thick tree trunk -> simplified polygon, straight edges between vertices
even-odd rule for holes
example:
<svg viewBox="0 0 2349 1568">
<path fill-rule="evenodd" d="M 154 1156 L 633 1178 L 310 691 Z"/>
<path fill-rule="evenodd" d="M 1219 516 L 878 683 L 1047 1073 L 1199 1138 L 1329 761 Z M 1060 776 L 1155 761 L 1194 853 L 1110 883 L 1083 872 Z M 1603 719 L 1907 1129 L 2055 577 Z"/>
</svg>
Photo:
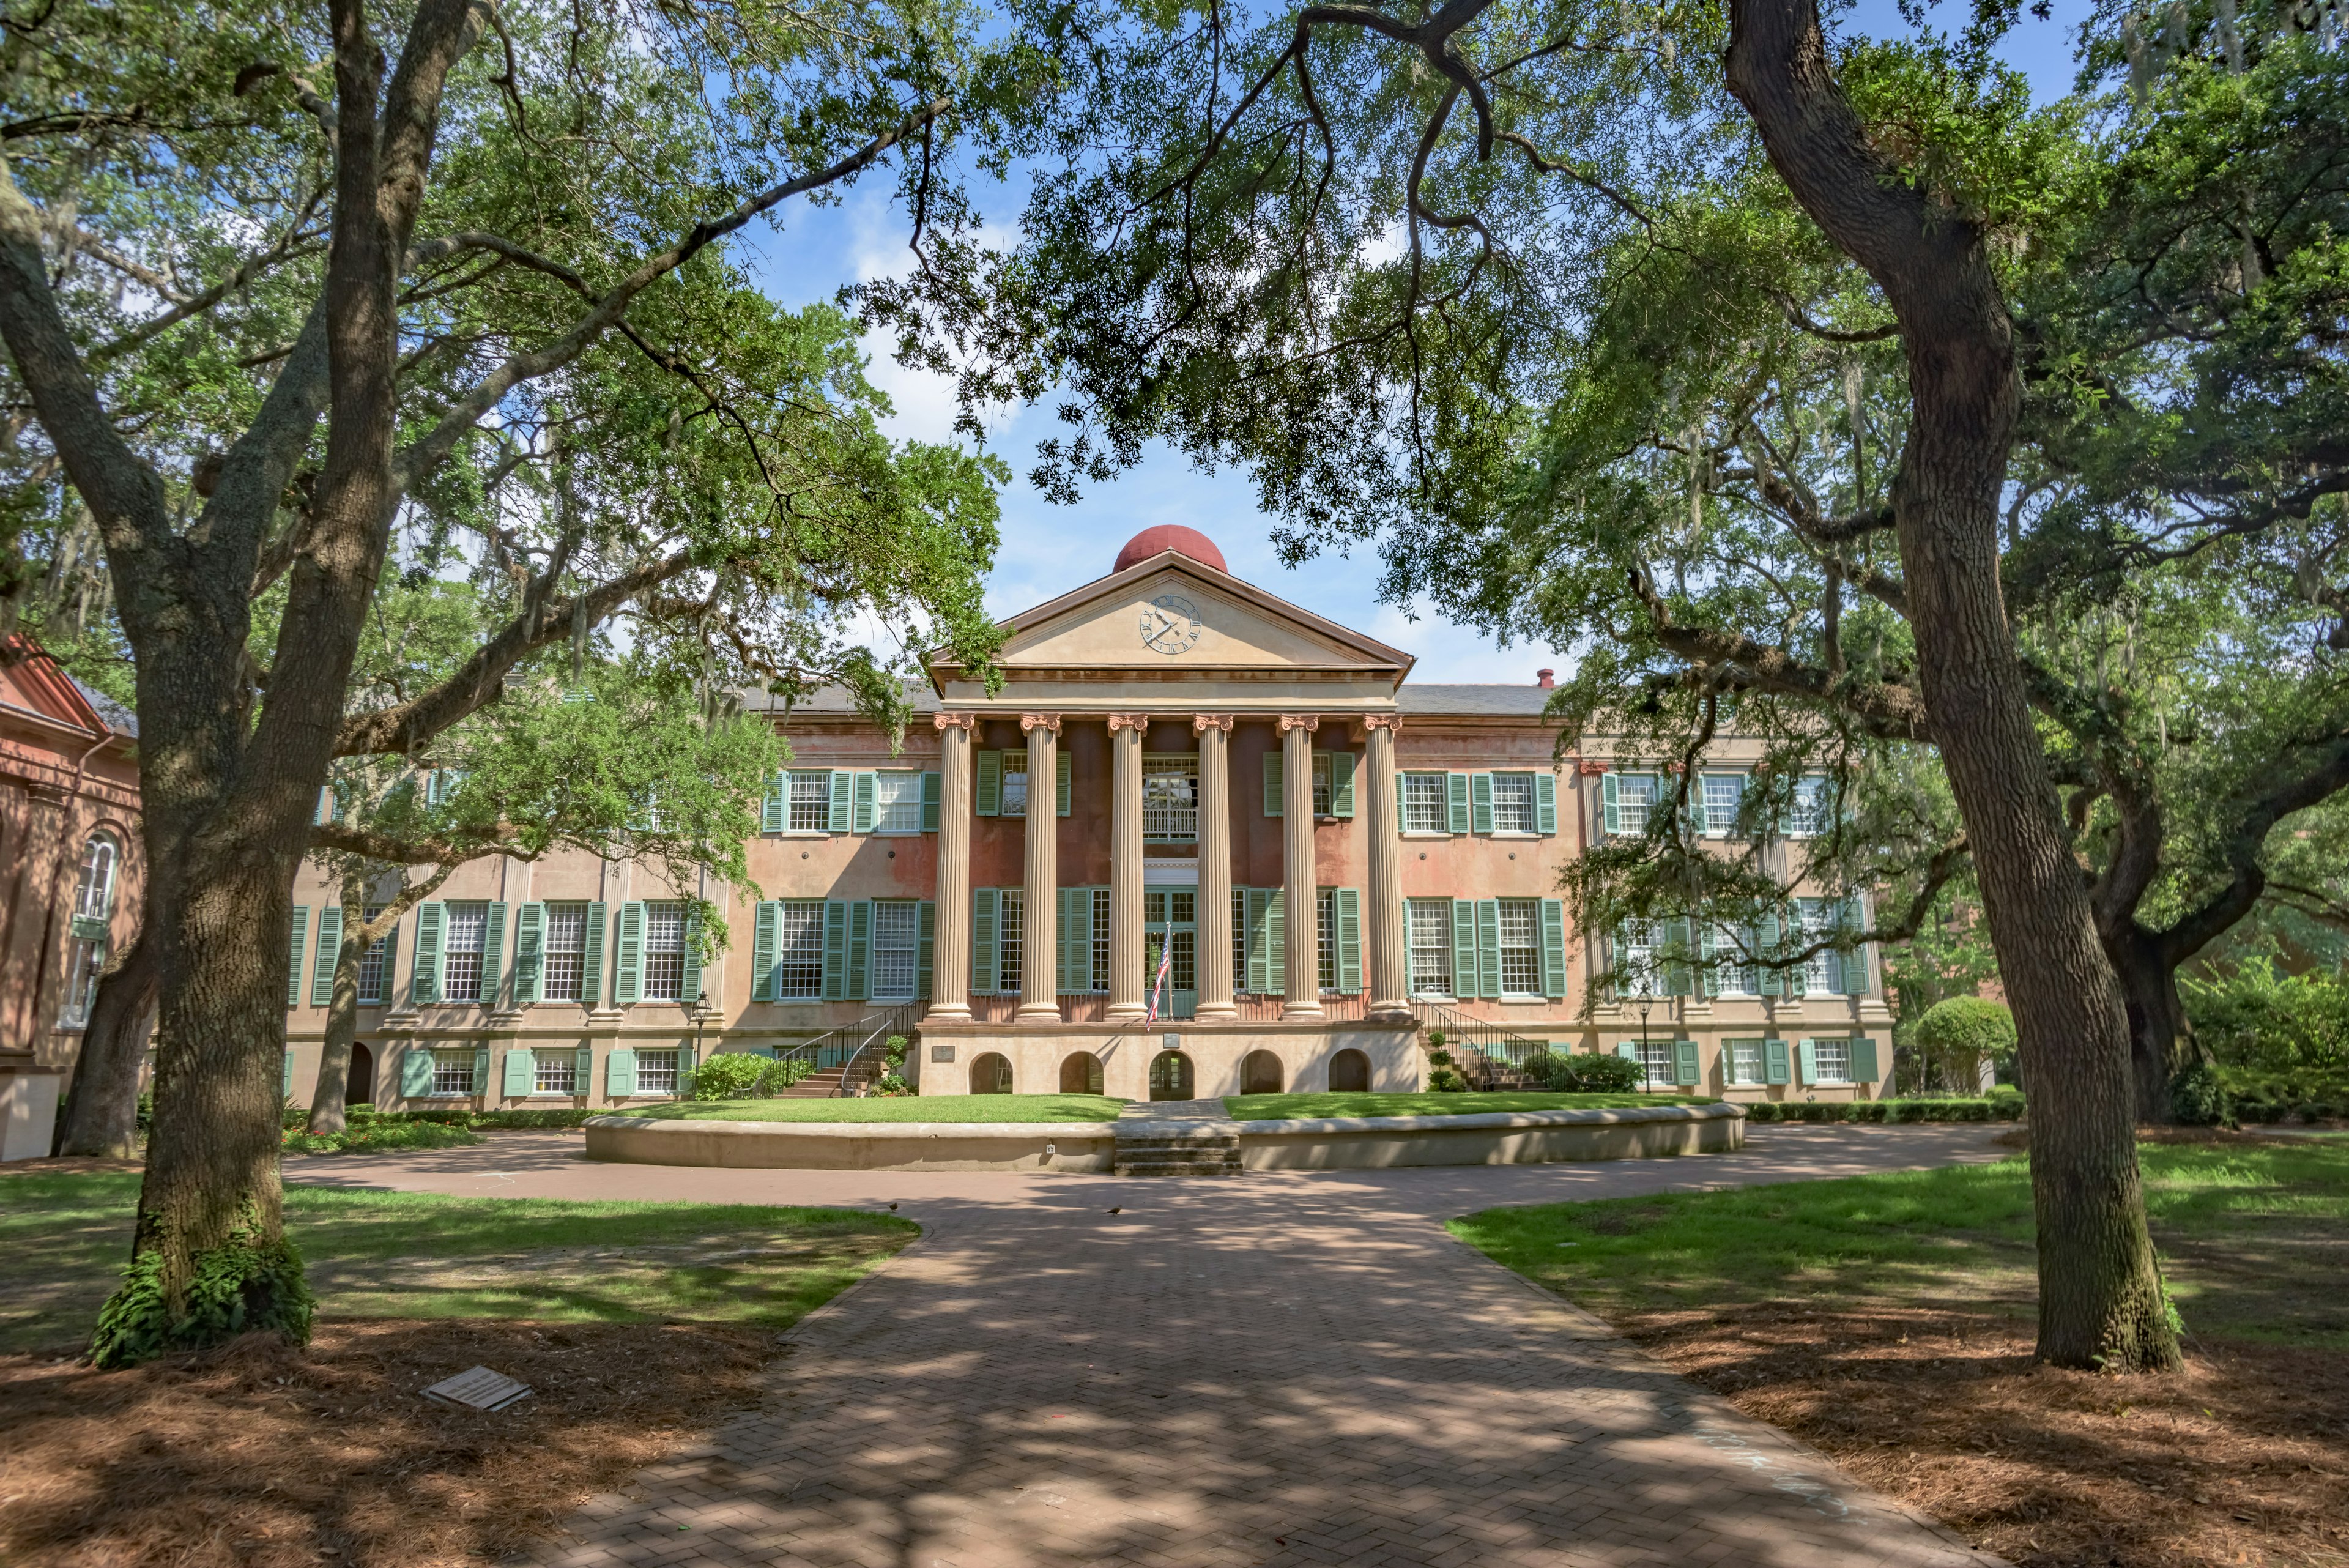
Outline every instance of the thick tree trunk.
<svg viewBox="0 0 2349 1568">
<path fill-rule="evenodd" d="M 2131 923 L 2129 930 L 2104 943 L 2119 978 L 2126 1004 L 2136 1118 L 2142 1123 L 2165 1126 L 2178 1120 L 2172 1088 L 2178 1075 L 2195 1056 L 2192 1037 L 2163 939 Z"/>
<path fill-rule="evenodd" d="M 1774 165 L 1808 213 L 1882 288 L 1900 324 L 1912 398 L 1912 431 L 1892 493 L 1926 708 L 1978 865 L 1989 927 L 2032 1084 L 2032 1168 L 2040 1268 L 2040 1356 L 2060 1366 L 2145 1371 L 2179 1365 L 2152 1253 L 2136 1157 L 2126 1022 L 2115 977 L 2099 943 L 2028 704 L 1999 585 L 1998 509 L 2019 397 L 2010 322 L 1977 230 L 1961 214 L 1909 183 L 1876 151 L 1833 77 L 1813 0 L 1733 0 L 1729 85 L 1754 117 Z"/>
<path fill-rule="evenodd" d="M 142 1072 L 157 995 L 158 968 L 143 919 L 139 937 L 100 981 L 83 1036 L 67 1110 L 56 1149 L 61 1155 L 126 1158 L 137 1153 L 137 1110 Z"/>
<path fill-rule="evenodd" d="M 347 1096 L 349 1070 L 357 1031 L 357 980 L 361 958 L 367 945 L 362 930 L 364 908 L 351 888 L 345 888 L 342 929 L 345 934 L 338 950 L 319 1069 L 306 1123 L 306 1131 L 316 1136 L 343 1132 L 347 1125 Z"/>
</svg>

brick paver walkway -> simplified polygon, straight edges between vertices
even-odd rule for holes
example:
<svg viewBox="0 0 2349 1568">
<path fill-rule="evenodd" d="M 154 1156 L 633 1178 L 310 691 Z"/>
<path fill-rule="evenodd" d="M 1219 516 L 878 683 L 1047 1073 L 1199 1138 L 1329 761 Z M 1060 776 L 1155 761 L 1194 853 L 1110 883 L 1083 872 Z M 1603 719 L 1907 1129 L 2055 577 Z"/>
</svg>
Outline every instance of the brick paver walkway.
<svg viewBox="0 0 2349 1568">
<path fill-rule="evenodd" d="M 1967 1129 L 1769 1129 L 1744 1155 L 1614 1164 L 1142 1181 L 1098 1178 L 678 1171 L 585 1166 L 549 1144 L 505 1144 L 502 1170 L 417 1158 L 334 1177 L 450 1190 L 559 1190 L 569 1196 L 682 1196 L 901 1202 L 929 1229 L 916 1248 L 796 1329 L 771 1403 L 589 1510 L 536 1560 L 548 1565 L 886 1564 L 912 1568 L 1092 1564 L 1600 1564 L 1953 1565 L 1993 1561 L 1857 1485 L 1817 1455 L 1663 1370 L 1583 1314 L 1450 1240 L 1440 1219 L 1488 1204 L 1668 1189 L 1983 1158 L 1985 1140 Z"/>
</svg>

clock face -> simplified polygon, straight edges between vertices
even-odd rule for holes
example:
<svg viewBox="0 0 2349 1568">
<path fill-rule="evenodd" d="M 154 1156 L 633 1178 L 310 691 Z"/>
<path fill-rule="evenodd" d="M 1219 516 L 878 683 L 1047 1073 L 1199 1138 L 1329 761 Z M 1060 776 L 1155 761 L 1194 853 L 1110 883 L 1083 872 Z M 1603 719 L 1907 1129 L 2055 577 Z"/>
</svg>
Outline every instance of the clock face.
<svg viewBox="0 0 2349 1568">
<path fill-rule="evenodd" d="M 1174 655 L 1185 652 L 1198 642 L 1203 630 L 1195 607 L 1185 598 L 1172 594 L 1159 597 L 1143 607 L 1140 619 L 1141 637 L 1145 646 L 1163 654 Z"/>
</svg>

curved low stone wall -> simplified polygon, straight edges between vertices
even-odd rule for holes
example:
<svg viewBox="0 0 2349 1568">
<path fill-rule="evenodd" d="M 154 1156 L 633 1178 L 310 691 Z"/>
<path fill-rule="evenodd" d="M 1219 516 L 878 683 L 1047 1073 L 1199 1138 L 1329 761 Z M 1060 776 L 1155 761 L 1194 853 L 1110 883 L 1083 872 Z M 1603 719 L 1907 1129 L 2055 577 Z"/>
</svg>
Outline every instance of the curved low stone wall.
<svg viewBox="0 0 2349 1568">
<path fill-rule="evenodd" d="M 806 1169 L 1008 1170 L 1108 1171 L 1112 1168 L 1114 1141 L 1112 1123 L 818 1123 L 675 1120 L 607 1115 L 585 1122 L 586 1157 L 609 1161 L 680 1166 Z"/>
<path fill-rule="evenodd" d="M 1743 1146 L 1743 1109 L 1719 1102 L 1712 1105 L 1418 1116 L 1185 1124 L 1237 1130 L 1244 1168 L 1253 1170 L 1324 1170 L 1616 1159 L 1731 1151 Z M 1110 1171 L 1114 1164 L 1115 1123 L 819 1123 L 692 1121 L 609 1116 L 586 1122 L 586 1155 L 594 1159 L 678 1166 L 823 1169 Z"/>
</svg>

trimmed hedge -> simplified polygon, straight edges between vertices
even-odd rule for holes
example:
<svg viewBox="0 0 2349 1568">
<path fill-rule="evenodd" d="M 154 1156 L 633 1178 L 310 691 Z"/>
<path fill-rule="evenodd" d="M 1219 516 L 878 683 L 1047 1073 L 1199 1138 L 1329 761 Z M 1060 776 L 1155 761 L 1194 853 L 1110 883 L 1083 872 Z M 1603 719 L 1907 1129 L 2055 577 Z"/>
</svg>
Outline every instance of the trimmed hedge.
<svg viewBox="0 0 2349 1568">
<path fill-rule="evenodd" d="M 1759 1102 L 1744 1105 L 1749 1120 L 1760 1122 L 1793 1121 L 1827 1123 L 2012 1122 L 2022 1119 L 2025 1102 L 2020 1094 L 2009 1093 L 1980 1097 L 1920 1098 L 1847 1102 Z"/>
</svg>

